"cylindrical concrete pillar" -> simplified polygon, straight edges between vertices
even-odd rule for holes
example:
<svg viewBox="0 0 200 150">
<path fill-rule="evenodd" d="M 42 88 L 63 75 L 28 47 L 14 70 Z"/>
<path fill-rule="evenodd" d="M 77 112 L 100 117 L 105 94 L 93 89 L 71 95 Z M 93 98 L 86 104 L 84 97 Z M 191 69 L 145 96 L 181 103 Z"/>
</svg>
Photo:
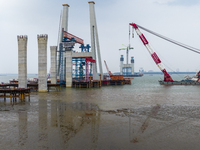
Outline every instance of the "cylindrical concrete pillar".
<svg viewBox="0 0 200 150">
<path fill-rule="evenodd" d="M 70 50 L 71 51 L 66 51 L 66 87 L 72 87 L 72 51 Z"/>
<path fill-rule="evenodd" d="M 131 73 L 133 76 L 134 72 L 134 57 L 131 57 L 131 67 L 132 71 Z"/>
<path fill-rule="evenodd" d="M 123 63 L 124 59 L 122 54 L 120 60 L 120 75 L 123 75 Z"/>
<path fill-rule="evenodd" d="M 56 84 L 57 82 L 57 68 L 56 70 L 57 66 L 56 68 L 57 64 L 57 46 L 50 46 L 51 56 L 51 82 L 52 84 Z"/>
<path fill-rule="evenodd" d="M 38 43 L 38 91 L 41 92 L 47 92 L 47 45 L 48 35 L 44 34 L 46 35 L 37 35 Z"/>
<path fill-rule="evenodd" d="M 27 88 L 27 42 L 28 38 L 27 35 L 19 35 L 21 36 L 17 36 L 18 42 L 18 87 L 21 88 Z"/>
</svg>

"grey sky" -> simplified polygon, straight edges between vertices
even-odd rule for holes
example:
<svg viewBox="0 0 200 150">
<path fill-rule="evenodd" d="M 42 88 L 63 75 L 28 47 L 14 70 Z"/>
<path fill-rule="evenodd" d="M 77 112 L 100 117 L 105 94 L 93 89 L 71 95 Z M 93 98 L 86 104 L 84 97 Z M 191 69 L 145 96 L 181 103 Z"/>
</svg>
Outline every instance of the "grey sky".
<svg viewBox="0 0 200 150">
<path fill-rule="evenodd" d="M 125 51 L 119 53 L 118 49 L 123 47 L 122 44 L 128 45 L 128 23 L 133 22 L 161 34 L 178 41 L 194 47 L 199 48 L 200 32 L 199 28 L 200 26 L 200 5 L 199 0 L 143 0 L 95 0 L 95 6 L 97 23 L 99 35 L 100 45 L 102 60 L 106 60 L 108 66 L 111 72 L 119 72 L 119 59 L 121 54 L 125 55 Z M 28 35 L 28 73 L 38 73 L 38 59 L 37 34 L 48 34 L 48 72 L 50 68 L 50 46 L 57 45 L 60 15 L 62 8 L 62 4 L 69 4 L 69 24 L 68 28 L 69 32 L 84 39 L 85 44 L 90 44 L 89 7 L 88 0 L 27 0 L 0 0 L 0 65 L 0 73 L 18 73 L 18 56 L 17 35 Z M 161 59 L 168 71 L 176 70 L 178 67 L 180 71 L 193 71 L 200 70 L 200 55 L 189 51 L 169 43 L 141 30 L 144 34 L 152 47 Z M 146 71 L 150 70 L 159 71 L 149 54 L 137 35 L 135 33 L 135 38 L 131 40 L 131 45 L 135 49 L 130 51 L 130 57 L 135 56 L 135 71 L 138 72 L 139 68 L 143 67 Z M 104 72 L 106 72 L 105 64 L 102 64 Z M 76 50 L 78 51 L 78 46 L 76 46 Z"/>
</svg>

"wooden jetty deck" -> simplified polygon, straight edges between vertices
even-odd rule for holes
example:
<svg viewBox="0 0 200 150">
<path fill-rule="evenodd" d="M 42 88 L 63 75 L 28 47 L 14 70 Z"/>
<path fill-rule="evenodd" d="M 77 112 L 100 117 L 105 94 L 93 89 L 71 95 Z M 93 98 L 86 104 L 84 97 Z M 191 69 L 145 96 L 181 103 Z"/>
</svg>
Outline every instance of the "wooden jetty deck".
<svg viewBox="0 0 200 150">
<path fill-rule="evenodd" d="M 13 88 L 17 88 L 18 87 L 18 83 L 3 83 L 5 84 L 0 84 L 0 89 Z M 55 90 L 55 91 L 59 91 L 61 89 L 60 84 L 55 84 L 47 83 L 47 89 L 49 93 L 49 91 L 53 86 Z M 27 87 L 31 89 L 30 90 L 34 91 L 38 91 L 38 83 L 36 82 L 32 83 L 28 83 L 27 86 Z"/>
<path fill-rule="evenodd" d="M 25 100 L 25 97 L 28 97 L 30 101 L 30 88 L 0 88 L 0 96 L 2 99 L 3 97 L 5 101 L 7 99 L 5 98 L 10 98 L 11 101 L 14 100 L 12 101 L 16 100 L 17 97 L 19 100 Z"/>
</svg>

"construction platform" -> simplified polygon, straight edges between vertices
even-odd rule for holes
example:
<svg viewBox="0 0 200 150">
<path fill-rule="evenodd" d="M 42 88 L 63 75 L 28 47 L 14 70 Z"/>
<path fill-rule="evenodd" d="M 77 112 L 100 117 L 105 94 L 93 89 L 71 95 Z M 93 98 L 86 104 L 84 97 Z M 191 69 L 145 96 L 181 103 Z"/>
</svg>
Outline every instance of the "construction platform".
<svg viewBox="0 0 200 150">
<path fill-rule="evenodd" d="M 0 84 L 0 88 L 2 89 L 11 88 L 17 88 L 18 87 L 18 83 L 3 83 L 5 84 Z M 55 84 L 47 83 L 47 89 L 48 93 L 49 91 L 53 86 L 55 89 L 55 91 L 59 91 L 61 89 L 60 84 Z M 27 86 L 30 90 L 34 91 L 38 91 L 38 83 L 36 82 L 34 83 L 28 83 Z"/>
<path fill-rule="evenodd" d="M 101 87 L 101 80 L 92 80 L 88 81 L 80 80 L 74 80 L 72 83 L 72 87 L 79 88 L 88 88 L 97 87 Z"/>
<path fill-rule="evenodd" d="M 28 97 L 30 101 L 30 88 L 1 88 L 0 91 L 0 96 L 2 99 L 3 97 L 5 101 L 7 99 L 5 98 L 10 98 L 11 101 L 13 101 L 17 99 L 18 98 L 20 100 L 25 100 L 25 97 Z"/>
<path fill-rule="evenodd" d="M 120 80 L 105 80 L 107 79 L 101 80 L 91 80 L 87 82 L 88 81 L 82 80 L 73 80 L 72 87 L 77 88 L 89 88 L 98 87 L 105 86 L 114 85 L 118 85 L 131 84 L 131 79 L 127 78 L 128 79 Z"/>
<path fill-rule="evenodd" d="M 123 80 L 106 80 L 106 79 L 102 81 L 102 86 L 114 85 L 118 85 L 131 84 L 131 79 L 127 78 Z"/>
<path fill-rule="evenodd" d="M 103 80 L 102 83 L 102 85 L 106 86 L 111 85 L 124 85 L 125 84 L 125 80 Z"/>
</svg>

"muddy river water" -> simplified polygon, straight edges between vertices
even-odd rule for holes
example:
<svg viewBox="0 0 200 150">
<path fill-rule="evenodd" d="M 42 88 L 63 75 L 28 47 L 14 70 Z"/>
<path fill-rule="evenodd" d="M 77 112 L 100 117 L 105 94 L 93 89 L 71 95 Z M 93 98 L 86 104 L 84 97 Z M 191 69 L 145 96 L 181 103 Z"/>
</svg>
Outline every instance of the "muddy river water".
<svg viewBox="0 0 200 150">
<path fill-rule="evenodd" d="M 28 99 L 24 102 L 18 102 L 10 103 L 10 99 L 0 99 L 0 149 L 13 150 L 33 149 L 64 150 L 117 150 L 152 150 L 200 150 L 200 86 L 181 85 L 167 86 L 159 85 L 158 80 L 164 76 L 160 75 L 145 75 L 142 77 L 134 78 L 131 85 L 115 86 L 111 86 L 89 89 L 62 88 L 60 92 L 51 91 L 46 93 L 31 92 L 30 102 Z"/>
</svg>

